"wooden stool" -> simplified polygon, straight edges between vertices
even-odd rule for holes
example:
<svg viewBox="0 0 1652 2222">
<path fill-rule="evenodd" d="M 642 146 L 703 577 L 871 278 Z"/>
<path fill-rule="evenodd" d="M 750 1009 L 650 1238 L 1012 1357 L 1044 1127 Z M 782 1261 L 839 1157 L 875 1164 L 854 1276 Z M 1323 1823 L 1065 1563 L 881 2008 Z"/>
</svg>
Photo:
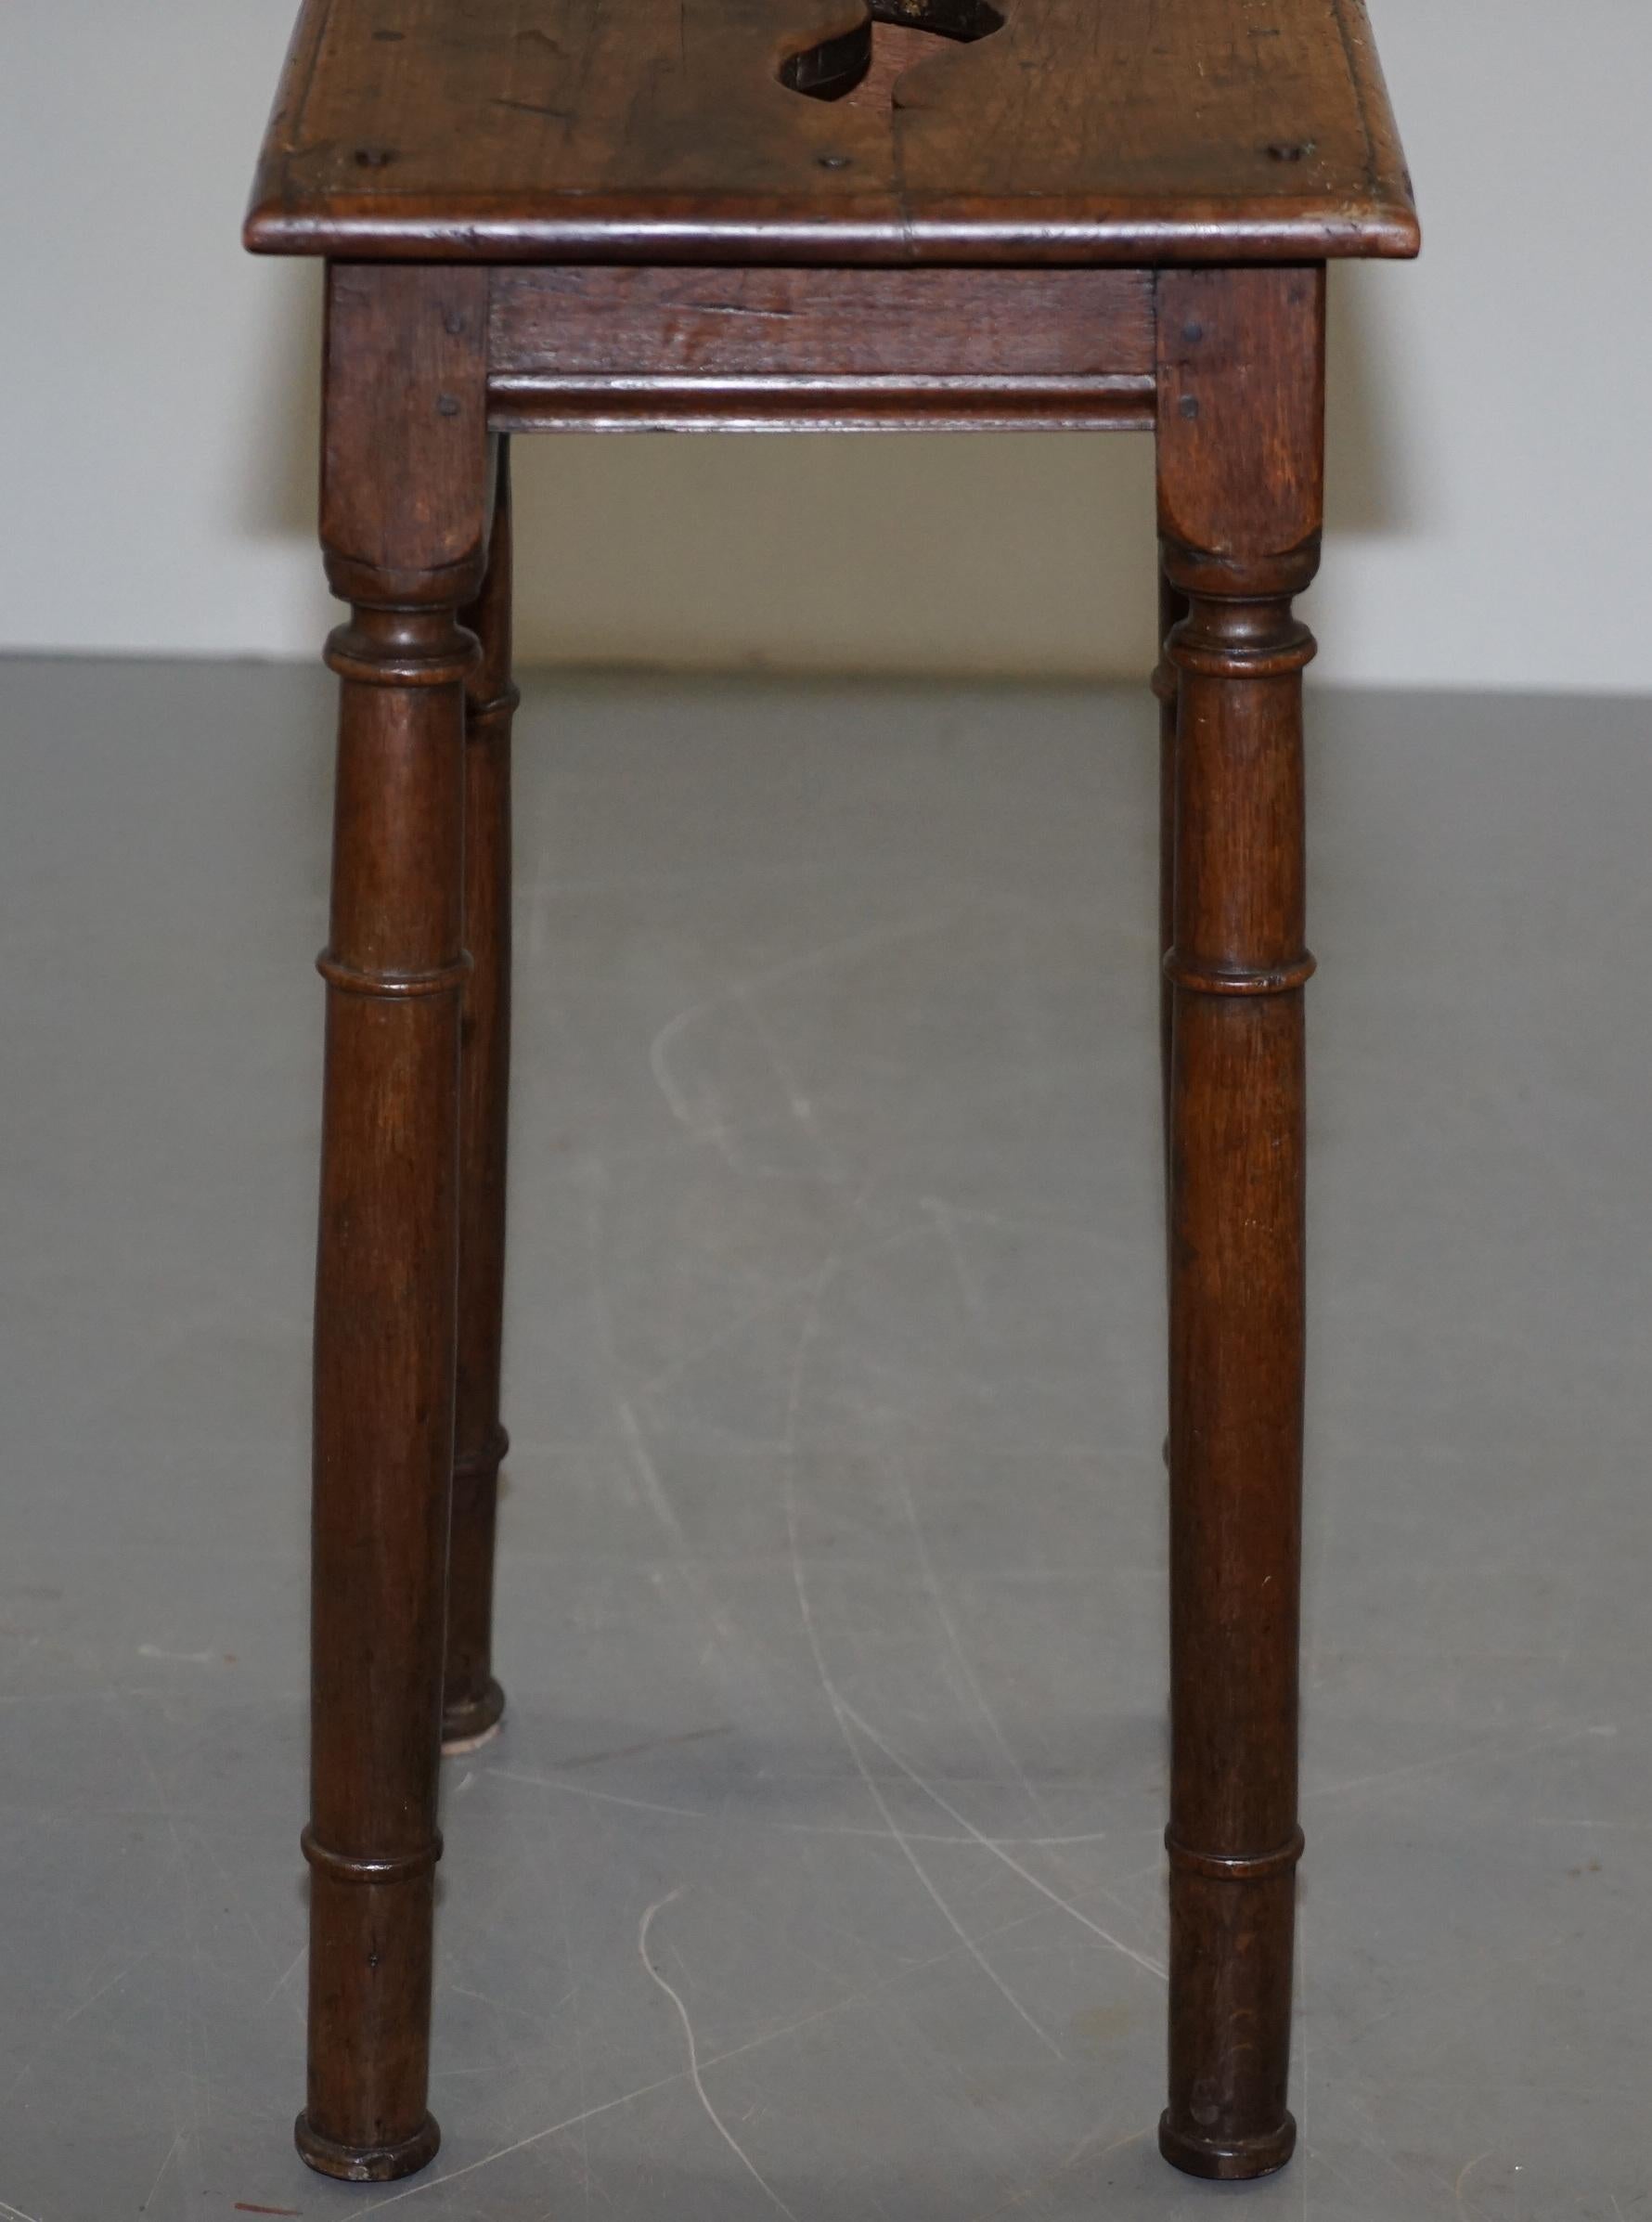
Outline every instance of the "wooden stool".
<svg viewBox="0 0 1652 2222">
<path fill-rule="evenodd" d="M 1161 2150 L 1193 2175 L 1245 2178 L 1280 2167 L 1296 2138 L 1286 2101 L 1296 1864 L 1297 1619 L 1304 1308 L 1302 673 L 1314 643 L 1291 609 L 1320 559 L 1325 259 L 1414 254 L 1419 239 L 1408 180 L 1361 0 L 304 0 L 259 171 L 245 238 L 253 250 L 328 258 L 321 536 L 330 587 L 353 610 L 327 650 L 341 682 L 316 1359 L 310 2079 L 297 2142 L 313 2167 L 355 2180 L 401 2177 L 437 2150 L 427 2098 L 438 1755 L 492 1732 L 505 1702 L 489 1667 L 501 1313 L 510 927 L 510 548 L 507 434 L 561 430 L 1156 429 L 1163 595 L 1163 1024 L 1169 1198 L 1172 1699 L 1169 2087 Z"/>
</svg>

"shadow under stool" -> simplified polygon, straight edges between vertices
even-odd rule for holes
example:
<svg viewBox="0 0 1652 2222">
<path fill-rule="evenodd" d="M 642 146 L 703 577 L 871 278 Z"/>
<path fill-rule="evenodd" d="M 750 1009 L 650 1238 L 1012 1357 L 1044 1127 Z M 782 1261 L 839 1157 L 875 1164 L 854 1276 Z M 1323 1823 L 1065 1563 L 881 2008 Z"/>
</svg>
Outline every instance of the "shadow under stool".
<svg viewBox="0 0 1652 2222">
<path fill-rule="evenodd" d="M 245 239 L 254 251 L 326 258 L 322 540 L 329 585 L 352 613 L 327 647 L 341 683 L 316 1336 L 309 2081 L 297 2142 L 311 2166 L 357 2181 L 405 2176 L 437 2151 L 427 2104 L 438 1757 L 495 1732 L 505 1703 L 490 1660 L 502 1293 L 510 955 L 510 539 L 509 437 L 575 430 L 1155 432 L 1161 575 L 1163 1048 L 1169 1222 L 1172 1676 L 1168 2160 L 1197 2177 L 1255 2177 L 1284 2164 L 1296 1866 L 1297 1640 L 1304 1317 L 1304 946 L 1301 676 L 1314 644 L 1292 609 L 1320 561 L 1326 259 L 1416 252 L 1413 196 L 1361 0 L 304 0 L 259 168 Z"/>
</svg>

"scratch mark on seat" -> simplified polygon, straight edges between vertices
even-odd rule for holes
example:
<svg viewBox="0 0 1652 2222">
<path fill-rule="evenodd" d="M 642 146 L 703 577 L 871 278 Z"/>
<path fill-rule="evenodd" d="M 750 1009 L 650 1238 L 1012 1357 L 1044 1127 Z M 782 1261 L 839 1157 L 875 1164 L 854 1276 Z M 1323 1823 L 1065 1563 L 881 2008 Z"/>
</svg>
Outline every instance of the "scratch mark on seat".
<svg viewBox="0 0 1652 2222">
<path fill-rule="evenodd" d="M 0 2199 L 0 2216 L 9 2217 L 9 2222 L 39 2222 L 39 2218 L 26 2215 L 20 2210 Z"/>
<path fill-rule="evenodd" d="M 758 306 L 750 304 L 692 302 L 682 304 L 696 313 L 766 320 L 793 320 L 797 313 L 789 309 Z"/>
<path fill-rule="evenodd" d="M 489 104 L 495 107 L 536 115 L 565 123 L 573 120 L 569 110 L 552 106 L 503 97 L 496 97 Z"/>
<path fill-rule="evenodd" d="M 764 2177 L 718 2113 L 704 2086 L 698 2056 L 698 2048 L 691 2020 L 682 1996 L 652 1963 L 648 1953 L 649 1932 L 657 1915 L 682 1894 L 678 1888 L 648 1906 L 639 1924 L 638 1948 L 645 1971 L 674 2005 L 682 2024 L 688 2050 L 690 2077 L 708 2119 L 751 2177 L 789 2222 L 798 2222 L 793 2211 Z"/>
</svg>

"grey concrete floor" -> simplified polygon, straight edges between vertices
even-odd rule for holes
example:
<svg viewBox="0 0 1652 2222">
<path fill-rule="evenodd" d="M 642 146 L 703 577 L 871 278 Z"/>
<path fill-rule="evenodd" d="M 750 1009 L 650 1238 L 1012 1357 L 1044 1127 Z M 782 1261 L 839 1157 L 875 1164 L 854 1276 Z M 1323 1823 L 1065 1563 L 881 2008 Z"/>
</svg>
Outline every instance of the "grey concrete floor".
<svg viewBox="0 0 1652 2222">
<path fill-rule="evenodd" d="M 556 681 L 530 684 L 521 729 L 519 1030 L 500 1662 L 511 1706 L 503 1739 L 447 1768 L 433 2101 L 446 2141 L 426 2177 L 376 2191 L 322 2183 L 290 2148 L 303 2061 L 306 1373 L 329 748 L 326 687 L 302 670 L 15 663 L 0 668 L 5 949 L 3 1812 L 0 1815 L 0 2216 L 65 2222 L 406 2212 L 411 2221 L 1177 2222 L 1220 2210 L 1341 2222 L 1631 2222 L 1652 2214 L 1652 1524 L 1648 1511 L 1650 715 L 1646 704 L 1321 696 L 1313 718 L 1313 1344 L 1297 2162 L 1272 2184 L 1229 2191 L 1177 2178 L 1154 2151 L 1163 2049 L 1165 1670 L 1160 1242 L 1155 1123 L 1152 705 L 1139 693 Z"/>
</svg>

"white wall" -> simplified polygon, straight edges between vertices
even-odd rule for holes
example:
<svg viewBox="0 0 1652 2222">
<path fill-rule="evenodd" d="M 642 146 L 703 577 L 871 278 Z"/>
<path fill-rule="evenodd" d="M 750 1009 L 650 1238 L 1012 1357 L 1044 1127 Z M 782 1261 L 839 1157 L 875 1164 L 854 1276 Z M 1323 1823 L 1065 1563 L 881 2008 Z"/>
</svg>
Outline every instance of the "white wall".
<svg viewBox="0 0 1652 2222">
<path fill-rule="evenodd" d="M 1652 635 L 1632 565 L 1652 499 L 1645 381 L 1652 352 L 1645 105 L 1652 72 L 1652 8 L 1628 0 L 1372 0 L 1377 30 L 1416 176 L 1428 239 L 1423 263 L 1335 274 L 1333 467 L 1326 570 L 1312 600 L 1325 677 L 1368 683 L 1652 691 Z M 317 272 L 242 256 L 237 232 L 251 165 L 296 0 L 6 0 L 0 10 L 0 298 L 6 305 L 0 420 L 0 646 L 72 650 L 309 656 L 331 620 L 312 541 Z M 1145 439 L 523 441 L 521 632 L 526 659 L 826 668 L 1139 675 L 1152 655 L 1151 456 Z"/>
</svg>

